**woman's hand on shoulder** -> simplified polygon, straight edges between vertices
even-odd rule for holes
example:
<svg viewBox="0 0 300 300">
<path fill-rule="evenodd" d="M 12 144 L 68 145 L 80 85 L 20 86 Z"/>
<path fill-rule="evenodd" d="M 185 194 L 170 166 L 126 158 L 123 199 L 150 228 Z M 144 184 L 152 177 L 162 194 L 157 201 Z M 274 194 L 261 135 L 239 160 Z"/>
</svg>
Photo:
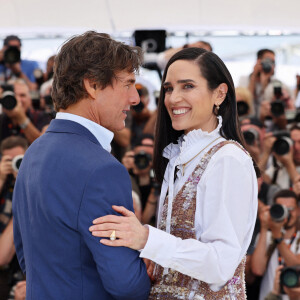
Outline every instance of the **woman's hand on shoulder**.
<svg viewBox="0 0 300 300">
<path fill-rule="evenodd" d="M 104 245 L 116 247 L 124 246 L 135 250 L 139 250 L 144 248 L 148 239 L 149 231 L 148 227 L 142 225 L 137 218 L 134 213 L 122 206 L 111 206 L 114 210 L 123 216 L 109 215 L 95 219 L 92 224 L 95 224 L 88 229 L 92 232 L 92 235 L 103 238 L 99 241 Z M 110 238 L 113 233 L 115 230 L 115 240 L 105 238 Z"/>
</svg>

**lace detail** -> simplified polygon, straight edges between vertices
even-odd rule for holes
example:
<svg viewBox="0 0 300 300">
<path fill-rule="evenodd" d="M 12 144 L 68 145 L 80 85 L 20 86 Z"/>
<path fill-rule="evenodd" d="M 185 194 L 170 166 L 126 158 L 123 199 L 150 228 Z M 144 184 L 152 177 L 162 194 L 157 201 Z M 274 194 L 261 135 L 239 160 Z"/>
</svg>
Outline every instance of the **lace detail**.
<svg viewBox="0 0 300 300">
<path fill-rule="evenodd" d="M 176 144 L 172 143 L 165 147 L 163 152 L 163 156 L 168 159 L 171 160 L 178 155 L 183 153 L 187 149 L 194 145 L 195 143 L 199 143 L 199 141 L 203 140 L 204 137 L 208 138 L 212 138 L 218 135 L 222 126 L 222 117 L 218 115 L 218 125 L 216 129 L 209 133 L 206 131 L 202 131 L 202 129 L 197 129 L 190 131 L 188 134 L 180 136 Z"/>
<path fill-rule="evenodd" d="M 202 137 L 208 137 L 212 138 L 218 135 L 222 126 L 222 117 L 220 116 L 217 117 L 218 121 L 218 125 L 217 128 L 210 132 L 204 131 L 201 130 L 203 129 L 196 129 L 189 132 L 185 135 L 181 136 L 179 139 L 180 152 L 184 152 L 183 151 L 199 141 L 200 140 L 204 138 Z"/>
</svg>

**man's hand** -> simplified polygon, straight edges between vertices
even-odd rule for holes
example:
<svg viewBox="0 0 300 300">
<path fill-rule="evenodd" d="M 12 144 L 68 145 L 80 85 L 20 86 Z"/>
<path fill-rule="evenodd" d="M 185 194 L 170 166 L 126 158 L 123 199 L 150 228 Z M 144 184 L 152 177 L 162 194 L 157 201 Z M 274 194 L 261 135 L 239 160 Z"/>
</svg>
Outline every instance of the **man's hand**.
<svg viewBox="0 0 300 300">
<path fill-rule="evenodd" d="M 17 62 L 13 64 L 6 64 L 6 67 L 10 69 L 14 75 L 17 75 L 15 76 L 20 77 L 22 73 L 21 64 L 20 62 Z"/>
<path fill-rule="evenodd" d="M 25 300 L 26 298 L 26 281 L 21 281 L 17 283 L 15 291 L 15 298 L 13 299 L 18 300 Z"/>
<path fill-rule="evenodd" d="M 270 154 L 272 151 L 272 149 L 273 145 L 277 138 L 273 136 L 273 133 L 269 132 L 265 134 L 263 141 L 264 148 L 263 149 L 266 153 Z"/>
<path fill-rule="evenodd" d="M 270 218 L 270 206 L 266 206 L 260 205 L 259 208 L 259 217 L 261 229 L 263 229 L 267 230 L 269 228 Z"/>
<path fill-rule="evenodd" d="M 275 153 L 273 153 L 274 157 L 279 161 L 286 167 L 292 164 L 294 164 L 293 161 L 293 150 L 291 146 L 289 152 L 283 155 L 279 155 Z"/>
<path fill-rule="evenodd" d="M 7 116 L 16 122 L 17 122 L 19 126 L 20 124 L 24 123 L 27 118 L 26 114 L 25 113 L 24 109 L 20 101 L 17 101 L 17 105 L 11 110 L 3 109 L 3 110 Z"/>
<path fill-rule="evenodd" d="M 273 221 L 270 217 L 269 227 L 272 232 L 272 237 L 275 238 L 281 238 L 282 236 L 282 229 L 287 222 L 287 218 L 280 222 L 277 222 Z"/>
<path fill-rule="evenodd" d="M 3 155 L 0 162 L 0 180 L 4 183 L 8 175 L 13 173 L 12 164 L 12 158 L 9 156 L 7 155 Z"/>
</svg>

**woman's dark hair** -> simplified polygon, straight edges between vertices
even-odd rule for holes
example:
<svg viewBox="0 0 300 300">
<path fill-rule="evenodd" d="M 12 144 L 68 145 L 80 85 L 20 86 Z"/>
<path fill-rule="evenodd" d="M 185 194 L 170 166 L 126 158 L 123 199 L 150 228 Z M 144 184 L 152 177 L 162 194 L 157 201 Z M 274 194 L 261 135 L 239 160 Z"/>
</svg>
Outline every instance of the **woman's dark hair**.
<svg viewBox="0 0 300 300">
<path fill-rule="evenodd" d="M 195 62 L 199 67 L 201 74 L 207 81 L 208 89 L 212 91 L 216 89 L 220 84 L 225 83 L 228 87 L 228 91 L 225 99 L 220 106 L 218 111 L 218 115 L 221 115 L 223 120 L 221 131 L 220 133 L 224 138 L 236 141 L 244 146 L 245 144 L 243 136 L 241 132 L 238 119 L 234 84 L 231 76 L 227 68 L 223 62 L 215 53 L 199 48 L 187 48 L 178 52 L 171 57 L 165 69 L 162 80 L 162 83 L 164 83 L 169 68 L 171 64 L 178 60 L 185 60 Z M 155 139 L 154 160 L 154 170 L 156 175 L 157 181 L 161 183 L 163 179 L 168 160 L 162 156 L 163 151 L 166 146 L 171 143 L 177 143 L 178 138 L 185 132 L 183 131 L 177 131 L 172 128 L 172 123 L 170 117 L 164 104 L 165 93 L 163 88 L 161 88 L 159 100 Z M 259 169 L 253 161 L 257 176 L 260 175 Z M 215 106 L 213 111 L 216 112 Z"/>
</svg>

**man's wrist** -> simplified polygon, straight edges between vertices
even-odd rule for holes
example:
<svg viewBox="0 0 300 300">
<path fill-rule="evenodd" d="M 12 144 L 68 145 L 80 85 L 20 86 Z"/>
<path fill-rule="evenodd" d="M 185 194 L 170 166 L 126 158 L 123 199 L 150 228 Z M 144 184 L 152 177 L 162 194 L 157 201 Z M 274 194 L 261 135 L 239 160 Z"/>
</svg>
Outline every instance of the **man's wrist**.
<svg viewBox="0 0 300 300">
<path fill-rule="evenodd" d="M 19 125 L 21 129 L 26 129 L 28 126 L 30 122 L 30 120 L 28 117 L 26 118 L 22 121 L 19 122 Z"/>
</svg>

